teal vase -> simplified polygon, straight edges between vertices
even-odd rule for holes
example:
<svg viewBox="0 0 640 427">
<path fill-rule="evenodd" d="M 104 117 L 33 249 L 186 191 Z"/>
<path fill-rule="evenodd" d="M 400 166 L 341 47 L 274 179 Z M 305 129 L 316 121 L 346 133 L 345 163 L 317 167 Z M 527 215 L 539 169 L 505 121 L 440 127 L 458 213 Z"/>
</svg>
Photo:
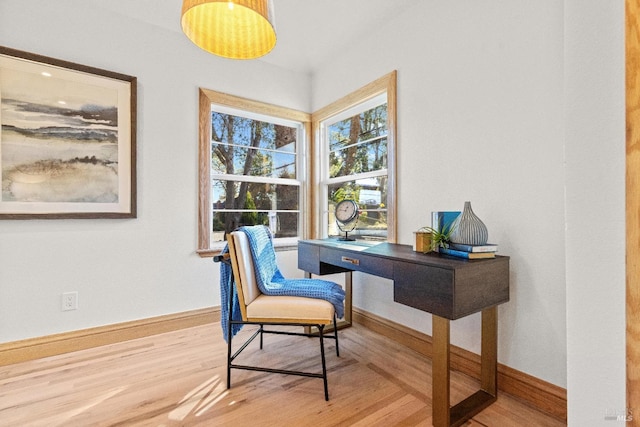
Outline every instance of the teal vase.
<svg viewBox="0 0 640 427">
<path fill-rule="evenodd" d="M 488 231 L 486 226 L 475 214 L 472 209 L 470 202 L 466 201 L 464 205 L 464 209 L 460 215 L 455 219 L 452 225 L 453 230 L 450 237 L 450 241 L 453 243 L 472 245 L 483 245 L 487 243 L 488 239 Z"/>
</svg>

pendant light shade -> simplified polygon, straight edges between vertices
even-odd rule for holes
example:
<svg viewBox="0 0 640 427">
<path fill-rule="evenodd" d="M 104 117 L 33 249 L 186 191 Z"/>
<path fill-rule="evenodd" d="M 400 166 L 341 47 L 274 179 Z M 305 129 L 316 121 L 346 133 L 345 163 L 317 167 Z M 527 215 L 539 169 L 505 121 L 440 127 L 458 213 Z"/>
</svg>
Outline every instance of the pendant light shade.
<svg viewBox="0 0 640 427">
<path fill-rule="evenodd" d="M 273 15 L 273 8 L 271 0 L 183 0 L 181 20 L 182 30 L 191 41 L 204 50 L 219 56 L 235 59 L 253 59 L 267 54 L 275 46 L 276 38 Z"/>
</svg>

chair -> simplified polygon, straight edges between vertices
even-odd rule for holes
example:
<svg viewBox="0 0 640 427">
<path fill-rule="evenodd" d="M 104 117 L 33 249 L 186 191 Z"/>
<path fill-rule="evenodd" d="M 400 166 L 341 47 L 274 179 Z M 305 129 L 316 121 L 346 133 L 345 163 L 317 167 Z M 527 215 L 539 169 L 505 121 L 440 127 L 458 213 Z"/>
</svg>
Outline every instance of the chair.
<svg viewBox="0 0 640 427">
<path fill-rule="evenodd" d="M 321 299 L 296 296 L 276 296 L 263 294 L 258 287 L 252 254 L 248 237 L 243 231 L 234 231 L 228 236 L 228 257 L 217 257 L 216 261 L 231 263 L 232 277 L 229 283 L 230 288 L 228 295 L 233 295 L 233 287 L 235 283 L 242 320 L 232 320 L 232 306 L 233 298 L 229 298 L 228 322 L 227 389 L 231 387 L 231 369 L 248 370 L 319 378 L 323 378 L 325 399 L 329 401 L 324 344 L 324 327 L 329 324 L 333 324 L 334 334 L 325 337 L 335 339 L 337 356 L 339 357 L 339 350 L 335 308 L 331 302 Z M 263 334 L 275 334 L 314 337 L 319 337 L 322 373 L 307 372 L 237 364 L 233 362 L 258 335 L 260 339 L 260 349 L 263 348 Z M 245 324 L 259 325 L 258 330 L 232 354 L 232 326 Z M 266 329 L 264 325 L 292 325 L 309 327 L 316 326 L 319 333 L 311 333 L 309 328 L 304 328 L 305 332 L 298 332 Z"/>
</svg>

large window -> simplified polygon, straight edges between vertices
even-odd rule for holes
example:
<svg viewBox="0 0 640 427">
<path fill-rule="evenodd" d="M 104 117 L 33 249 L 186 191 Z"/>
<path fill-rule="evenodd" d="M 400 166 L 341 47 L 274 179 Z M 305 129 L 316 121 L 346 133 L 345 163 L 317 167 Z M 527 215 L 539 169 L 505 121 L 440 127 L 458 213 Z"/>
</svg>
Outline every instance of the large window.
<svg viewBox="0 0 640 427">
<path fill-rule="evenodd" d="M 350 235 L 360 238 L 395 241 L 395 94 L 396 73 L 394 72 L 312 115 L 316 134 L 316 149 L 320 160 L 318 182 L 319 193 L 317 199 L 321 211 L 319 237 L 337 236 L 341 234 L 336 224 L 334 213 L 336 204 L 348 198 L 358 203 L 360 214 L 356 228 Z"/>
<path fill-rule="evenodd" d="M 202 256 L 212 256 L 222 250 L 227 234 L 239 226 L 261 224 L 267 225 L 274 232 L 276 246 L 294 246 L 298 238 L 317 238 L 339 235 L 334 214 L 336 204 L 345 199 L 352 199 L 358 203 L 360 215 L 354 236 L 396 242 L 396 204 L 395 195 L 396 75 L 394 71 L 311 115 L 297 111 L 204 89 L 200 89 L 199 122 L 199 210 L 198 253 Z M 311 145 L 311 121 L 314 129 Z M 308 145 L 312 148 L 306 156 Z"/>
<path fill-rule="evenodd" d="M 200 106 L 201 125 L 200 146 L 200 199 L 200 253 L 204 255 L 222 248 L 227 234 L 240 226 L 262 224 L 269 226 L 276 239 L 276 244 L 290 244 L 303 233 L 302 209 L 305 191 L 304 180 L 304 152 L 308 115 L 289 110 L 210 91 L 202 90 Z"/>
</svg>

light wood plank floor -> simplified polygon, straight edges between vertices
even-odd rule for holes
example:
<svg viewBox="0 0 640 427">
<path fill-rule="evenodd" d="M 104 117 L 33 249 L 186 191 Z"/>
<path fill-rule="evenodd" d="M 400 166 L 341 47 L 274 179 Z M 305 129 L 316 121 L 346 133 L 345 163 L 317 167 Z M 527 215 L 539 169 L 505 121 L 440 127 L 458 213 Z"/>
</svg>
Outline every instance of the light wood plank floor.
<svg viewBox="0 0 640 427">
<path fill-rule="evenodd" d="M 431 360 L 359 325 L 340 331 L 340 358 L 336 357 L 334 341 L 326 339 L 330 401 L 325 403 L 321 379 L 233 370 L 232 389 L 226 390 L 226 346 L 221 338 L 220 323 L 193 328 L 0 368 L 0 426 L 296 426 L 431 426 Z M 244 360 L 294 369 L 314 369 L 319 366 L 318 342 L 314 339 L 271 335 L 265 337 L 265 350 L 259 351 L 257 342 L 252 343 Z M 565 424 L 535 410 L 502 393 L 497 401 L 464 425 L 469 426 L 561 426 Z M 479 387 L 476 381 L 460 373 L 452 372 L 452 400 L 461 400 Z M 246 327 L 239 335 L 246 336 L 251 329 Z"/>
</svg>

